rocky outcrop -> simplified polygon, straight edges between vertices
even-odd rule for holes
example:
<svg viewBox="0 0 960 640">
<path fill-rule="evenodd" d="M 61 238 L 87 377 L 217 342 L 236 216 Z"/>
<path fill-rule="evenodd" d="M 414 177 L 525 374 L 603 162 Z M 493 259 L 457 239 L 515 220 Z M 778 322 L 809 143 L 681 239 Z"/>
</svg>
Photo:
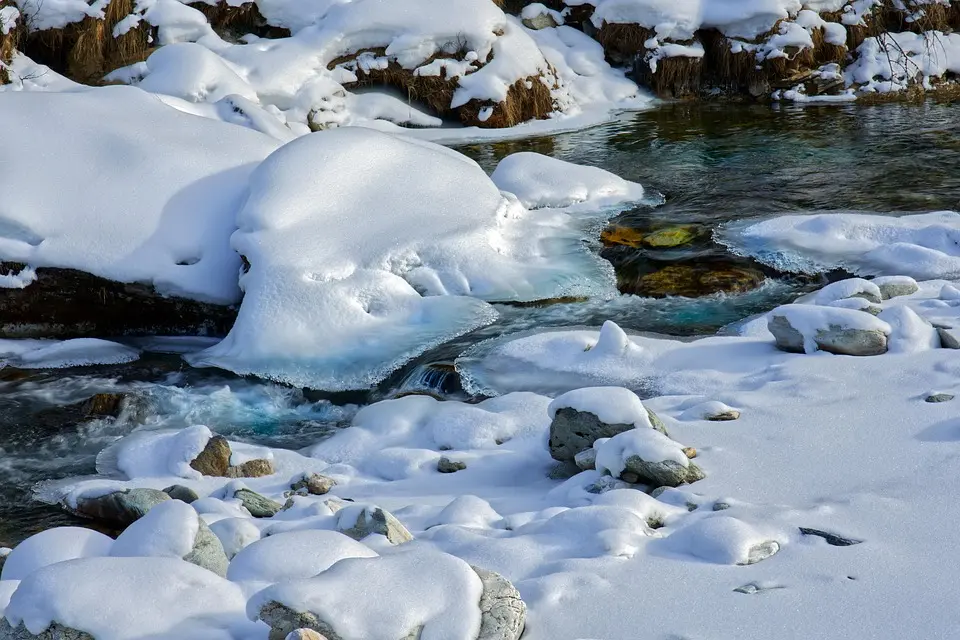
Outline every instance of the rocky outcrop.
<svg viewBox="0 0 960 640">
<path fill-rule="evenodd" d="M 186 299 L 161 296 L 148 285 L 117 283 L 73 269 L 37 268 L 37 280 L 24 289 L 0 288 L 0 338 L 49 338 L 64 339 L 82 337 L 153 335 L 226 335 L 236 318 L 236 308 L 202 303 Z M 0 262 L 0 272 L 20 271 L 25 265 Z"/>
<path fill-rule="evenodd" d="M 549 444 L 551 456 L 561 462 L 574 461 L 578 454 L 592 447 L 597 439 L 608 438 L 635 428 L 634 424 L 605 424 L 594 414 L 569 408 L 558 409 L 550 426 Z M 651 410 L 645 409 L 654 428 L 666 435 L 666 430 L 661 420 Z"/>
<path fill-rule="evenodd" d="M 208 440 L 204 448 L 189 465 L 204 476 L 238 478 L 256 478 L 271 475 L 275 472 L 272 461 L 264 459 L 255 459 L 247 461 L 239 465 L 231 465 L 232 451 L 228 442 L 223 436 L 215 435 Z"/>
</svg>

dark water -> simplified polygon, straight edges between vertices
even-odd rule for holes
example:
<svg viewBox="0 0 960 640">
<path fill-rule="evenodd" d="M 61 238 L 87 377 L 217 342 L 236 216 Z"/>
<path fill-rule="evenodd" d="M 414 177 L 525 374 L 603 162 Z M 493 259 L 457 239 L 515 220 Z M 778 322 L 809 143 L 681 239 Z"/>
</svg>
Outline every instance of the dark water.
<svg viewBox="0 0 960 640">
<path fill-rule="evenodd" d="M 857 210 L 882 213 L 960 209 L 960 105 L 929 103 L 921 105 L 790 107 L 669 104 L 644 113 L 626 115 L 613 123 L 586 131 L 530 140 L 464 146 L 459 149 L 491 170 L 503 156 L 520 151 L 535 151 L 565 160 L 602 167 L 665 195 L 665 205 L 641 207 L 623 213 L 615 223 L 640 228 L 689 223 L 708 229 L 726 221 L 787 213 L 839 210 Z M 613 300 L 559 304 L 541 308 L 502 307 L 500 322 L 426 353 L 372 392 L 324 396 L 238 378 L 222 372 L 188 369 L 177 356 L 149 356 L 131 365 L 36 373 L 25 379 L 0 381 L 0 545 L 13 543 L 35 531 L 74 521 L 57 509 L 32 502 L 32 487 L 39 481 L 94 473 L 97 453 L 146 419 L 152 426 L 169 427 L 203 424 L 237 439 L 295 448 L 307 445 L 348 422 L 355 406 L 407 390 L 429 387 L 456 398 L 456 380 L 442 369 L 423 369 L 429 363 L 451 363 L 462 351 L 481 340 L 519 330 L 576 325 L 597 325 L 609 317 L 628 329 L 685 335 L 712 333 L 727 324 L 789 300 L 806 284 L 787 280 L 744 295 L 656 300 L 628 296 Z M 64 407 L 98 392 L 131 391 L 140 399 L 143 412 L 118 419 L 89 420 Z M 704 249 L 702 259 L 711 259 L 715 249 Z"/>
</svg>

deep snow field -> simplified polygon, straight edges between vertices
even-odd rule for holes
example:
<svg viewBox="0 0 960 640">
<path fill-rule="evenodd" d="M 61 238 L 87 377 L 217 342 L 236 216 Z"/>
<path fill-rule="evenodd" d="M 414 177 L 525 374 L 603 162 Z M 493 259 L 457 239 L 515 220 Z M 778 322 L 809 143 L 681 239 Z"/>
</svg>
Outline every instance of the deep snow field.
<svg viewBox="0 0 960 640">
<path fill-rule="evenodd" d="M 683 199 L 602 168 L 605 160 L 581 149 L 547 149 L 543 138 L 470 148 L 479 139 L 562 131 L 611 118 L 625 108 L 661 109 L 581 41 L 552 44 L 551 63 L 559 67 L 578 113 L 499 133 L 457 128 L 407 129 L 385 124 L 399 103 L 362 97 L 335 127 L 312 133 L 294 125 L 305 78 L 243 72 L 261 85 L 222 84 L 253 44 L 221 46 L 210 40 L 162 48 L 132 86 L 82 88 L 50 75 L 0 93 L 0 261 L 27 266 L 3 269 L 0 287 L 28 291 L 44 268 L 74 269 L 116 282 L 149 284 L 160 294 L 240 307 L 227 336 L 0 340 L 0 404 L 12 413 L 36 400 L 66 408 L 104 391 L 125 394 L 117 415 L 99 416 L 33 454 L 48 477 L 34 487 L 34 498 L 86 519 L 24 537 L 0 521 L 0 533 L 18 537 L 12 550 L 0 544 L 0 640 L 284 640 L 650 640 L 958 638 L 960 501 L 960 212 L 923 206 L 957 201 L 954 175 L 925 175 L 932 193 L 912 193 L 914 206 L 864 211 L 853 174 L 793 184 L 796 194 L 829 190 L 844 211 L 767 209 L 764 200 L 784 202 L 768 185 L 751 203 L 716 203 L 716 243 L 779 273 L 808 277 L 806 291 L 773 279 L 748 294 L 654 302 L 619 293 L 614 268 L 598 251 L 600 229 L 621 215 L 683 216 Z M 692 174 L 726 161 L 714 148 L 696 148 L 702 167 L 686 157 L 661 184 L 710 194 Z M 875 166 L 858 152 L 841 161 L 869 165 L 880 192 L 912 171 L 909 149 L 903 165 Z M 330 37 L 312 26 L 273 53 L 292 70 L 303 66 L 307 40 Z M 458 382 L 452 392 L 418 367 L 412 379 L 395 380 L 440 348 L 454 365 L 439 378 Z M 522 46 L 528 35 L 512 22 L 503 34 L 476 47 Z M 56 468 L 66 450 L 96 460 L 96 471 Z M 680 326 L 690 309 L 716 317 L 708 332 Z M 655 333 L 630 329 L 658 313 L 670 319 Z M 482 97 L 505 86 L 489 64 L 490 82 L 472 87 Z M 815 172 L 820 165 L 813 147 L 790 159 Z M 0 427 L 32 435 L 41 425 L 0 420 Z M 756 165 L 777 163 L 772 134 Z M 655 152 L 668 155 L 685 141 L 664 136 Z M 0 472 L 23 462 L 0 448 Z M 310 64 L 323 69 L 339 50 L 331 48 Z M 248 92 L 273 96 L 273 106 L 252 103 Z M 849 121 L 868 122 L 867 113 L 844 107 Z M 398 37 L 420 64 L 430 56 Z M 956 146 L 956 128 L 933 133 Z M 753 134 L 733 126 L 724 143 Z M 384 12 L 383 22 L 395 25 L 408 17 Z M 609 148 L 635 141 L 611 135 Z M 603 0 L 605 12 L 629 4 Z M 203 101 L 186 95 L 203 85 Z M 628 162 L 643 163 L 644 146 Z"/>
</svg>

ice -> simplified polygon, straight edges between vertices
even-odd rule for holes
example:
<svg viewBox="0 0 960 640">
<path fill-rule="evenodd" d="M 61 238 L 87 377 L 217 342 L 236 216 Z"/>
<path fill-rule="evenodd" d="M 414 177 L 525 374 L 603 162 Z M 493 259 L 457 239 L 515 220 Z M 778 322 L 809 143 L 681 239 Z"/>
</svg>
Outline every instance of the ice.
<svg viewBox="0 0 960 640">
<path fill-rule="evenodd" d="M 270 156 L 253 174 L 250 194 L 231 244 L 252 266 L 240 279 L 245 295 L 236 324 L 221 344 L 187 358 L 195 365 L 216 366 L 300 386 L 336 390 L 367 388 L 425 349 L 494 321 L 497 312 L 483 301 L 528 301 L 573 295 L 610 294 L 614 281 L 610 266 L 583 247 L 576 220 L 562 211 L 530 211 L 499 190 L 472 160 L 443 147 L 358 128 L 341 128 L 297 139 Z"/>
<path fill-rule="evenodd" d="M 960 277 L 960 212 L 945 211 L 896 217 L 870 214 L 841 213 L 783 216 L 759 222 L 732 224 L 723 229 L 718 239 L 736 252 L 753 257 L 780 270 L 813 273 L 835 269 L 845 269 L 859 275 L 906 275 L 923 280 Z"/>
<path fill-rule="evenodd" d="M 20 543 L 6 559 L 0 577 L 2 581 L 23 580 L 40 568 L 68 560 L 109 555 L 114 540 L 99 532 L 77 527 L 60 527 L 40 532 Z"/>
<path fill-rule="evenodd" d="M 245 129 L 179 113 L 146 92 L 127 87 L 109 87 L 76 93 L 15 92 L 0 99 L 0 122 L 4 123 L 6 169 L 0 176 L 0 258 L 36 266 L 73 268 L 121 282 L 145 282 L 154 285 L 161 293 L 186 296 L 212 302 L 234 302 L 240 297 L 235 278 L 241 262 L 228 243 L 251 169 L 278 145 L 269 138 Z"/>
<path fill-rule="evenodd" d="M 136 349 L 110 341 L 91 338 L 79 338 L 64 341 L 46 340 L 0 340 L 0 363 L 25 369 L 55 369 L 95 365 L 120 364 L 134 361 L 140 358 L 140 352 Z"/>
<path fill-rule="evenodd" d="M 594 211 L 615 205 L 643 200 L 644 191 L 641 185 L 627 181 L 605 170 L 594 167 L 576 165 L 536 153 L 522 152 L 505 157 L 490 177 L 500 189 L 515 194 L 524 206 L 531 209 L 548 207 L 557 208 L 570 208 L 577 204 Z"/>
<path fill-rule="evenodd" d="M 482 589 L 480 580 L 467 563 L 452 556 L 423 548 L 401 551 L 385 557 L 344 559 L 313 579 L 283 583 L 269 588 L 252 597 L 247 608 L 248 616 L 255 618 L 263 604 L 274 600 L 299 611 L 311 611 L 330 624 L 340 637 L 351 640 L 406 637 L 411 631 L 422 625 L 420 636 L 425 640 L 471 640 L 477 637 L 480 627 L 480 610 L 478 606 Z M 386 594 L 379 598 L 365 597 L 371 593 Z"/>
<path fill-rule="evenodd" d="M 87 633 L 100 640 L 130 640 L 149 637 L 176 637 L 185 640 L 231 640 L 241 634 L 250 634 L 255 629 L 243 619 L 245 600 L 239 587 L 198 566 L 174 558 L 108 558 L 104 557 L 66 561 L 35 571 L 22 581 L 10 600 L 4 615 L 13 626 L 23 623 L 30 633 L 39 634 L 54 622 Z"/>
<path fill-rule="evenodd" d="M 344 558 L 365 558 L 378 556 L 373 550 L 337 531 L 304 530 L 275 534 L 248 545 L 233 558 L 227 576 L 232 581 L 256 581 L 274 583 L 314 577 Z"/>
</svg>

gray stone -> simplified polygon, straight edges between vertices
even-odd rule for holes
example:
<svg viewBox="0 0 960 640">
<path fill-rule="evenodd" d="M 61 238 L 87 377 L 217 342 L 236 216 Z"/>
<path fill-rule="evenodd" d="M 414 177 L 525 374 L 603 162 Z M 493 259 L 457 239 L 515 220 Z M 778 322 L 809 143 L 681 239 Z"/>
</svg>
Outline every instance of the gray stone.
<svg viewBox="0 0 960 640">
<path fill-rule="evenodd" d="M 576 465 L 574 461 L 570 460 L 568 461 L 558 462 L 550 468 L 547 474 L 548 478 L 556 480 L 565 480 L 577 475 L 581 472 L 580 468 Z"/>
<path fill-rule="evenodd" d="M 724 501 L 717 501 L 713 504 L 712 509 L 714 511 L 720 511 L 729 509 L 731 506 L 730 504 Z"/>
<path fill-rule="evenodd" d="M 596 469 L 596 458 L 597 456 L 595 448 L 592 447 L 580 452 L 575 455 L 574 461 L 578 468 L 583 471 L 592 470 Z"/>
<path fill-rule="evenodd" d="M 258 614 L 259 619 L 270 627 L 269 640 L 285 640 L 290 634 L 302 629 L 308 629 L 317 632 L 329 640 L 343 640 L 340 636 L 325 622 L 316 615 L 309 612 L 298 612 L 287 606 L 277 602 L 271 601 L 262 606 Z"/>
<path fill-rule="evenodd" d="M 306 490 L 307 493 L 313 495 L 326 495 L 337 483 L 334 479 L 317 473 L 312 473 L 308 475 L 306 473 L 301 479 L 291 485 L 291 489 L 295 491 Z"/>
<path fill-rule="evenodd" d="M 314 630 L 308 629 L 299 629 L 292 632 L 287 636 L 285 640 L 329 640 L 327 637 Z"/>
<path fill-rule="evenodd" d="M 584 487 L 584 490 L 593 494 L 602 494 L 612 490 L 634 488 L 633 486 L 621 480 L 608 475 L 604 475 L 592 483 Z"/>
<path fill-rule="evenodd" d="M 523 26 L 533 30 L 539 30 L 547 28 L 552 28 L 559 25 L 550 13 L 541 13 L 533 17 L 525 18 L 522 19 Z"/>
<path fill-rule="evenodd" d="M 219 539 L 202 519 L 198 518 L 199 528 L 191 552 L 184 556 L 183 560 L 206 569 L 222 577 L 226 578 L 229 561 L 223 546 Z"/>
<path fill-rule="evenodd" d="M 467 465 L 461 461 L 454 461 L 444 455 L 438 460 L 437 470 L 441 473 L 452 473 L 466 469 Z"/>
<path fill-rule="evenodd" d="M 578 453 L 592 447 L 597 439 L 608 438 L 635 428 L 634 424 L 607 424 L 599 420 L 597 416 L 588 412 L 583 412 L 570 408 L 562 408 L 557 411 L 551 423 L 549 443 L 551 456 L 558 461 L 573 461 Z M 666 430 L 662 421 L 651 411 L 646 409 L 653 428 L 666 435 Z"/>
<path fill-rule="evenodd" d="M 941 347 L 949 349 L 960 349 L 960 329 L 939 327 L 937 329 L 941 342 Z"/>
<path fill-rule="evenodd" d="M 483 590 L 479 605 L 481 612 L 481 627 L 477 640 L 518 640 L 523 632 L 525 623 L 526 607 L 517 589 L 504 577 L 496 573 L 473 566 L 472 568 L 480 578 L 483 585 Z"/>
<path fill-rule="evenodd" d="M 801 534 L 805 536 L 814 536 L 822 538 L 831 546 L 850 546 L 858 544 L 864 541 L 857 539 L 849 538 L 820 530 L 803 527 L 798 527 Z"/>
<path fill-rule="evenodd" d="M 887 300 L 892 298 L 911 295 L 920 290 L 916 282 L 908 278 L 894 278 L 878 278 L 873 281 L 880 290 L 883 299 Z"/>
<path fill-rule="evenodd" d="M 742 566 L 754 564 L 766 559 L 776 554 L 780 549 L 779 543 L 775 541 L 767 541 L 749 548 L 746 560 L 737 564 Z"/>
<path fill-rule="evenodd" d="M 173 499 L 182 501 L 189 504 L 199 499 L 199 495 L 191 488 L 181 485 L 173 485 L 164 489 L 163 492 L 170 496 Z"/>
<path fill-rule="evenodd" d="M 121 528 L 128 526 L 143 516 L 153 507 L 160 503 L 171 499 L 169 495 L 162 491 L 145 488 L 138 488 L 116 492 L 93 498 L 82 498 L 78 501 L 77 508 L 73 511 L 78 515 L 100 521 Z"/>
<path fill-rule="evenodd" d="M 693 462 L 689 462 L 686 467 L 672 460 L 656 461 L 646 461 L 635 455 L 627 458 L 624 463 L 626 471 L 636 474 L 640 482 L 650 485 L 674 487 L 684 484 L 690 484 L 706 477 L 702 470 Z"/>
<path fill-rule="evenodd" d="M 925 399 L 925 402 L 930 403 L 940 403 L 947 402 L 952 400 L 956 397 L 950 394 L 944 393 L 938 393 L 927 396 Z"/>
<path fill-rule="evenodd" d="M 749 583 L 734 589 L 734 592 L 745 594 L 755 594 L 763 591 L 777 589 L 783 589 L 783 586 L 762 586 L 755 583 Z"/>
<path fill-rule="evenodd" d="M 641 480 L 640 476 L 636 472 L 625 470 L 620 475 L 620 480 L 631 485 L 639 483 Z"/>
<path fill-rule="evenodd" d="M 858 356 L 871 356 L 887 353 L 887 336 L 879 330 L 867 330 L 843 327 L 838 325 L 830 325 L 819 330 L 813 340 L 819 349 L 834 354 Z M 777 347 L 784 351 L 804 354 L 804 336 L 792 326 L 787 318 L 781 315 L 772 315 L 768 323 L 768 328 L 775 338 Z"/>
<path fill-rule="evenodd" d="M 49 627 L 38 635 L 32 634 L 21 624 L 16 627 L 12 627 L 3 617 L 0 617 L 0 640 L 96 640 L 92 635 L 67 627 L 55 622 Z"/>
<path fill-rule="evenodd" d="M 268 518 L 273 516 L 282 509 L 282 505 L 259 494 L 249 489 L 243 488 L 236 491 L 233 497 L 241 500 L 242 505 L 254 518 Z"/>
<path fill-rule="evenodd" d="M 364 507 L 353 520 L 352 513 L 344 512 L 338 522 L 338 530 L 352 538 L 359 541 L 373 534 L 384 535 L 390 543 L 397 545 L 413 540 L 413 536 L 394 515 L 378 507 Z"/>
</svg>

